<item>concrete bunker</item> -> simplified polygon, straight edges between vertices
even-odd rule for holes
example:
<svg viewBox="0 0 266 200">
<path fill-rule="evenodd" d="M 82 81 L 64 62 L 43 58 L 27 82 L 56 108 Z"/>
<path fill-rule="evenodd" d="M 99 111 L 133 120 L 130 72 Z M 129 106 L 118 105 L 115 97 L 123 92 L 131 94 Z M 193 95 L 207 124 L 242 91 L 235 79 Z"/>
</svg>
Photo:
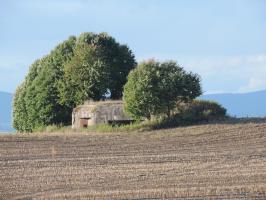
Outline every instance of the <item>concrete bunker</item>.
<svg viewBox="0 0 266 200">
<path fill-rule="evenodd" d="M 133 120 L 124 113 L 123 104 L 124 103 L 120 100 L 111 100 L 107 101 L 88 101 L 81 105 L 73 109 L 72 116 L 72 128 L 78 129 L 81 128 L 86 128 L 89 126 L 100 124 L 128 124 L 132 122 Z"/>
</svg>

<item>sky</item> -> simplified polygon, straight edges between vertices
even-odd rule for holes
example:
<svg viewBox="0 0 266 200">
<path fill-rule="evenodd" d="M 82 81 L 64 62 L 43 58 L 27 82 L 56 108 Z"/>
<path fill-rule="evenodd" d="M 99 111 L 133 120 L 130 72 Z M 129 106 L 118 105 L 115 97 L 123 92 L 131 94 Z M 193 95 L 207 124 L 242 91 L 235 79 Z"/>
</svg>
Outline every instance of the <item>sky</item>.
<svg viewBox="0 0 266 200">
<path fill-rule="evenodd" d="M 215 93 L 241 93 L 266 89 L 266 0 L 260 0 L 124 0 L 0 0 L 0 91 L 14 93 L 16 88 L 23 80 L 28 71 L 29 66 L 37 59 L 47 54 L 59 43 L 65 40 L 71 35 L 78 35 L 83 32 L 106 32 L 119 42 L 128 45 L 134 53 L 138 62 L 151 58 L 161 61 L 168 60 L 174 60 L 188 71 L 193 71 L 201 76 L 204 94 Z"/>
</svg>

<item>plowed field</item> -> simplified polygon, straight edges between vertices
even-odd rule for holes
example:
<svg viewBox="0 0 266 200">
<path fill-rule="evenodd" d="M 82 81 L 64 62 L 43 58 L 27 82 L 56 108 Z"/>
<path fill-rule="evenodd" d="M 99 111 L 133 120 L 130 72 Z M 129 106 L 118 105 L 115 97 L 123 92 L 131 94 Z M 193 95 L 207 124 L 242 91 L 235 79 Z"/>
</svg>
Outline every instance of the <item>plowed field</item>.
<svg viewBox="0 0 266 200">
<path fill-rule="evenodd" d="M 18 135 L 0 136 L 0 199 L 130 199 L 188 199 L 192 200 L 207 199 L 266 199 L 266 123 L 248 123 L 246 124 L 233 124 L 203 125 L 180 128 L 138 133 L 78 133 L 45 135 L 39 136 L 34 135 L 26 136 Z"/>
</svg>

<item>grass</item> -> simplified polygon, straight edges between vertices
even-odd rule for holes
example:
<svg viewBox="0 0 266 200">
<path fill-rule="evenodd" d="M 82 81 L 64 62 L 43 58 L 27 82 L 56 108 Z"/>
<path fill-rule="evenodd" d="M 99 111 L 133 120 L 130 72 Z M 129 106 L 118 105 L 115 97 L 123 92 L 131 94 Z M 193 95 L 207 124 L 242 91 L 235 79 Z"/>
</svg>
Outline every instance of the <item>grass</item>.
<svg viewBox="0 0 266 200">
<path fill-rule="evenodd" d="M 65 126 L 51 125 L 46 127 L 42 127 L 36 130 L 33 134 L 50 133 L 56 133 L 61 132 L 59 133 L 79 132 L 88 133 L 92 132 L 101 133 L 105 133 L 126 132 L 139 132 L 150 131 L 160 129 L 168 128 L 172 127 L 176 127 L 178 125 L 172 125 L 167 122 L 167 121 L 158 120 L 154 120 L 152 121 L 134 122 L 134 123 L 123 125 L 119 124 L 121 125 L 112 124 L 114 125 L 108 124 L 104 124 L 92 125 L 86 128 L 78 129 L 74 130 L 69 126 Z M 186 124 L 181 124 L 183 125 L 179 125 L 179 126 L 183 126 Z"/>
<path fill-rule="evenodd" d="M 142 122 L 135 122 L 130 124 L 124 125 L 120 125 L 112 124 L 114 125 L 106 124 L 102 124 L 88 127 L 85 131 L 88 130 L 88 131 L 105 132 L 131 132 L 136 131 L 141 132 L 151 130 L 153 130 L 155 125 L 159 123 L 158 121 L 146 121 Z"/>
<path fill-rule="evenodd" d="M 155 121 L 150 121 L 136 122 L 129 124 L 124 125 L 110 124 L 101 124 L 89 126 L 89 127 L 76 130 L 72 129 L 71 126 L 55 125 L 50 125 L 46 127 L 41 127 L 36 130 L 35 130 L 33 134 L 48 133 L 56 133 L 61 132 L 59 133 L 79 132 L 98 132 L 98 133 L 102 132 L 106 133 L 109 132 L 113 133 L 114 132 L 136 132 L 134 131 L 141 132 L 151 130 L 153 130 L 161 124 L 161 120 L 153 120 Z"/>
<path fill-rule="evenodd" d="M 242 123 L 240 124 L 251 123 L 262 123 L 266 122 L 266 118 L 237 118 L 225 116 L 223 119 L 206 121 L 194 121 L 175 119 L 157 119 L 149 121 L 142 121 L 136 122 L 129 124 L 124 125 L 108 124 L 103 124 L 93 125 L 86 128 L 78 129 L 72 129 L 71 126 L 57 125 L 50 125 L 46 127 L 41 127 L 32 133 L 17 133 L 23 135 L 29 135 L 52 134 L 58 134 L 87 133 L 119 133 L 124 132 L 128 133 L 135 132 L 141 132 L 157 130 L 164 129 L 180 127 L 187 127 L 193 125 L 216 124 L 235 124 Z"/>
</svg>

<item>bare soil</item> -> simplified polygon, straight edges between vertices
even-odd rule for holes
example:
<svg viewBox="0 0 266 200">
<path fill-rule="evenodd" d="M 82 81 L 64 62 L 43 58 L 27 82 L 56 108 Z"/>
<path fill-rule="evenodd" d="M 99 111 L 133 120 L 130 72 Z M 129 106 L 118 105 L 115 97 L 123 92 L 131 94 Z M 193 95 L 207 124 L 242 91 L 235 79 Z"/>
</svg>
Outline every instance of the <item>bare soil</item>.
<svg viewBox="0 0 266 200">
<path fill-rule="evenodd" d="M 247 199 L 266 200 L 266 123 L 240 123 L 236 124 L 203 125 L 180 128 L 138 133 L 83 133 L 32 135 L 28 136 L 18 135 L 0 136 L 0 199 L 143 199 L 187 199 L 191 200 L 212 199 Z"/>
</svg>

